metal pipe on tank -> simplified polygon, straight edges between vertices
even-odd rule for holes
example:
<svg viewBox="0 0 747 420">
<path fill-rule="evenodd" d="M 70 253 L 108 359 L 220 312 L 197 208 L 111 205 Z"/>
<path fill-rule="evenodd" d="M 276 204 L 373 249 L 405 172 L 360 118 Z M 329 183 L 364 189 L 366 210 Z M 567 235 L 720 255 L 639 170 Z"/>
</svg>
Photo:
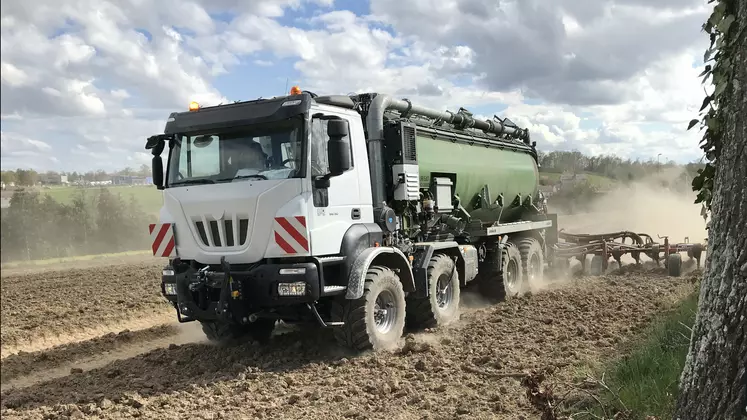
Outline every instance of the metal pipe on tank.
<svg viewBox="0 0 747 420">
<path fill-rule="evenodd" d="M 383 153 L 384 127 L 384 121 L 383 117 L 385 112 L 390 106 L 392 102 L 392 98 L 388 95 L 383 94 L 379 94 L 371 101 L 366 119 L 366 125 L 368 137 L 367 142 L 372 192 L 373 207 L 377 208 L 382 206 L 386 199 L 385 190 L 385 183 Z"/>
<path fill-rule="evenodd" d="M 514 128 L 516 127 L 508 127 L 498 121 L 486 121 L 474 119 L 464 114 L 455 113 L 448 111 L 439 111 L 411 104 L 409 100 L 398 100 L 390 98 L 390 105 L 387 109 L 394 109 L 401 112 L 406 112 L 436 119 L 440 119 L 448 123 L 458 126 L 471 127 L 476 128 L 485 132 L 499 135 L 503 134 L 522 139 L 527 136 L 525 130 Z"/>
</svg>

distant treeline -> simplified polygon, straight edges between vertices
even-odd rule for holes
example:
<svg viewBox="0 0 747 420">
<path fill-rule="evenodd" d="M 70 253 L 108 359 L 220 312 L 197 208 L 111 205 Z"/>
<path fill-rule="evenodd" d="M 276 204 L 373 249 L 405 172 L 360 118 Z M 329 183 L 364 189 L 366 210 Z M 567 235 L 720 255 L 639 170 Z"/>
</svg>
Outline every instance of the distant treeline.
<svg viewBox="0 0 747 420">
<path fill-rule="evenodd" d="M 593 201 L 610 188 L 642 182 L 655 187 L 686 194 L 692 193 L 691 183 L 699 168 L 706 166 L 700 163 L 677 164 L 673 161 L 639 160 L 623 159 L 616 156 L 604 155 L 588 157 L 577 151 L 570 152 L 556 151 L 539 154 L 540 172 L 547 174 L 559 173 L 586 174 L 607 178 L 612 181 L 612 185 L 601 188 L 593 182 L 572 182 L 557 189 L 547 201 L 556 209 L 571 214 L 590 210 Z M 557 184 L 552 179 L 543 181 L 541 178 L 542 185 Z"/>
<path fill-rule="evenodd" d="M 577 151 L 554 151 L 552 152 L 538 154 L 542 172 L 559 173 L 565 172 L 594 174 L 623 182 L 633 182 L 665 170 L 680 167 L 684 170 L 685 176 L 691 179 L 696 175 L 697 169 L 704 168 L 704 164 L 694 162 L 683 165 L 679 165 L 672 161 L 666 161 L 664 156 L 658 162 L 656 159 L 642 160 L 625 159 L 612 155 L 587 156 Z"/>
<path fill-rule="evenodd" d="M 10 261 L 68 257 L 78 255 L 96 254 L 148 249 L 149 243 L 148 224 L 152 221 L 133 197 L 128 201 L 104 188 L 94 198 L 95 202 L 91 205 L 91 199 L 84 190 L 77 191 L 70 204 L 62 204 L 49 196 L 26 190 L 17 190 L 10 200 L 9 207 L 2 210 L 0 233 L 0 259 L 4 262 Z"/>
<path fill-rule="evenodd" d="M 134 176 L 150 176 L 151 172 L 150 166 L 143 164 L 137 169 L 128 167 L 118 171 L 112 172 L 107 172 L 103 170 L 90 171 L 86 172 L 63 172 L 51 171 L 40 173 L 32 169 L 26 169 L 6 170 L 0 171 L 0 178 L 4 184 L 9 184 L 13 183 L 19 186 L 32 186 L 46 179 L 54 179 L 62 175 L 66 175 L 70 183 L 82 181 L 90 182 L 99 181 L 110 179 L 112 175 Z"/>
</svg>

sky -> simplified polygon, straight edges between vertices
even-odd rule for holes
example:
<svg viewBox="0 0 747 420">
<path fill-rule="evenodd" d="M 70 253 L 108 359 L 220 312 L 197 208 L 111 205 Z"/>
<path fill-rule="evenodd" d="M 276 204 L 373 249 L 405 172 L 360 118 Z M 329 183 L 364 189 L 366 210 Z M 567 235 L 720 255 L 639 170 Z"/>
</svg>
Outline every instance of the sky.
<svg viewBox="0 0 747 420">
<path fill-rule="evenodd" d="M 540 151 L 577 150 L 589 155 L 612 154 L 627 158 L 674 160 L 683 163 L 700 159 L 697 131 L 686 131 L 688 120 L 695 118 L 705 93 L 698 77 L 708 37 L 700 30 L 710 11 L 705 0 L 174 0 L 3 0 L 1 14 L 0 71 L 1 87 L 1 163 L 3 169 L 26 168 L 63 171 L 114 170 L 151 163 L 144 147 L 146 137 L 162 132 L 170 112 L 187 110 L 193 100 L 205 105 L 283 95 L 294 85 L 321 95 L 372 92 L 386 93 L 434 108 L 456 111 L 463 106 L 481 118 L 508 117 L 520 126 L 528 128 Z"/>
</svg>

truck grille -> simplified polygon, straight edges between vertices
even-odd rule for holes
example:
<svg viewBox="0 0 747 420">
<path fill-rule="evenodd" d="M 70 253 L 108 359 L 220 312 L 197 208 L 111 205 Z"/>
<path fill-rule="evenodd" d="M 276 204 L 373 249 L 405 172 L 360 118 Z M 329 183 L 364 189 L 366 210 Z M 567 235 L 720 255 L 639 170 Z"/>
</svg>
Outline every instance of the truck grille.
<svg viewBox="0 0 747 420">
<path fill-rule="evenodd" d="M 203 245 L 211 247 L 229 247 L 242 246 L 246 244 L 248 236 L 249 218 L 236 215 L 227 215 L 221 220 L 216 220 L 210 216 L 204 216 L 194 221 L 195 228 Z"/>
</svg>

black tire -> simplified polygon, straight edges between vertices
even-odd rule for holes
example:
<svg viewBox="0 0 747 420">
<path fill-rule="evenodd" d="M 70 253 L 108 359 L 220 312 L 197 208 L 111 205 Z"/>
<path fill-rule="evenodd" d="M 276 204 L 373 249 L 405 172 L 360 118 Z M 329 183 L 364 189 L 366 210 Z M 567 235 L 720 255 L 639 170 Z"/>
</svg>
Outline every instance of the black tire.
<svg viewBox="0 0 747 420">
<path fill-rule="evenodd" d="M 505 289 L 506 299 L 522 295 L 526 290 L 526 285 L 521 253 L 515 244 L 509 242 L 504 249 L 502 284 Z"/>
<path fill-rule="evenodd" d="M 696 260 L 697 268 L 701 268 L 701 258 L 703 254 L 704 249 L 702 245 L 700 244 L 694 244 L 692 248 L 688 252 L 688 257 L 692 258 L 692 259 Z"/>
<path fill-rule="evenodd" d="M 346 300 L 343 296 L 333 303 L 331 313 L 334 321 L 342 321 L 345 325 L 334 329 L 334 334 L 338 344 L 356 351 L 392 349 L 396 346 L 404 331 L 406 307 L 405 294 L 399 278 L 391 269 L 381 266 L 373 266 L 368 269 L 365 280 L 363 297 L 355 300 Z M 387 317 L 387 322 L 377 322 L 377 300 L 381 297 L 391 302 L 394 311 L 378 315 Z"/>
<path fill-rule="evenodd" d="M 603 257 L 598 255 L 594 255 L 591 260 L 589 274 L 593 276 L 600 276 L 604 274 L 603 263 Z"/>
<path fill-rule="evenodd" d="M 268 342 L 274 330 L 276 323 L 275 319 L 259 319 L 253 323 L 241 325 L 215 321 L 200 321 L 203 332 L 209 341 L 220 344 L 239 344 L 251 340 L 264 344 Z"/>
<path fill-rule="evenodd" d="M 673 253 L 668 256 L 667 263 L 667 267 L 669 276 L 678 277 L 682 274 L 682 258 L 681 254 L 677 253 Z"/>
<path fill-rule="evenodd" d="M 480 264 L 478 275 L 475 282 L 481 295 L 494 303 L 504 301 L 506 297 L 506 291 L 503 282 L 503 276 L 502 267 L 498 264 L 497 251 L 492 249 L 487 251 L 484 262 Z M 504 248 L 502 255 L 501 261 L 505 262 L 506 252 Z"/>
<path fill-rule="evenodd" d="M 411 295 L 406 298 L 406 322 L 409 327 L 416 328 L 429 328 L 446 325 L 452 322 L 458 317 L 460 300 L 460 288 L 459 273 L 453 260 L 446 255 L 440 254 L 431 258 L 427 270 L 427 277 L 429 281 L 429 296 L 425 298 L 417 298 Z"/>
<path fill-rule="evenodd" d="M 525 238 L 518 242 L 518 247 L 521 257 L 521 263 L 523 275 L 523 286 L 526 290 L 533 284 L 541 284 L 544 279 L 544 255 L 542 247 L 539 241 L 534 238 Z"/>
</svg>

